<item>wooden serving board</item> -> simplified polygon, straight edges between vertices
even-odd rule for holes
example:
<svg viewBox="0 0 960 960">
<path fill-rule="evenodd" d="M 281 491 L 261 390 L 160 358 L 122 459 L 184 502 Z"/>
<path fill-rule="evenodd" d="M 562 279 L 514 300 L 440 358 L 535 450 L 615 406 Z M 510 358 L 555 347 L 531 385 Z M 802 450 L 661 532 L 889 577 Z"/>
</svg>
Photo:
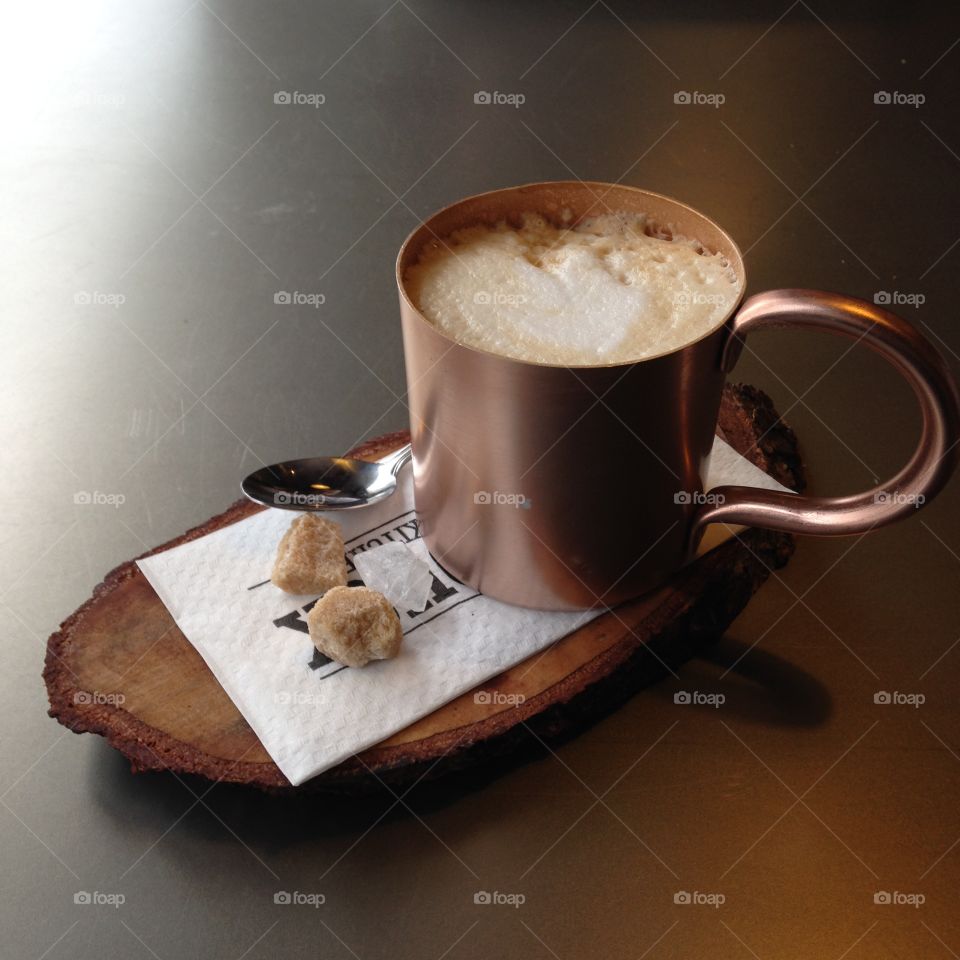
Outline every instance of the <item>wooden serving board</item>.
<svg viewBox="0 0 960 960">
<path fill-rule="evenodd" d="M 292 788 L 132 560 L 111 571 L 90 597 L 48 640 L 44 677 L 50 700 L 50 715 L 74 731 L 99 733 L 128 758 L 134 771 L 167 770 L 279 791 L 321 790 L 362 792 L 384 781 L 395 787 L 504 754 L 534 734 L 542 739 L 577 730 L 665 673 L 664 662 L 676 667 L 725 630 L 772 570 L 785 565 L 793 551 L 793 540 L 787 535 L 752 529 L 697 560 L 660 589 L 604 615 L 478 688 L 519 695 L 480 703 L 471 691 L 375 746 L 296 788 Z M 726 387 L 717 432 L 742 454 L 791 489 L 800 490 L 805 482 L 793 432 L 780 421 L 767 396 L 750 386 Z M 264 508 L 239 500 L 223 513 L 150 553 L 199 537 Z M 409 440 L 407 434 L 397 433 L 370 440 L 349 454 L 374 460 Z"/>
</svg>

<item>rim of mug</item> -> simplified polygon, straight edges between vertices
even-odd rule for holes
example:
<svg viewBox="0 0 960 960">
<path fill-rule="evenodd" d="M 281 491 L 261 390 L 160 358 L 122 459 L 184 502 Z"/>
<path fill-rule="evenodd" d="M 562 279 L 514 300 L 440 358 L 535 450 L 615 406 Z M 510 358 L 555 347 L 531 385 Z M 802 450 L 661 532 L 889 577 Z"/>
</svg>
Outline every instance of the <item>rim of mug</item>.
<svg viewBox="0 0 960 960">
<path fill-rule="evenodd" d="M 746 295 L 747 279 L 746 266 L 742 252 L 733 237 L 711 217 L 694 207 L 673 197 L 630 185 L 600 181 L 576 180 L 537 181 L 494 189 L 463 197 L 433 212 L 417 224 L 401 244 L 395 264 L 395 275 L 399 294 L 421 322 L 425 323 L 437 334 L 451 344 L 478 354 L 521 365 L 560 369 L 583 370 L 624 367 L 650 361 L 681 352 L 712 336 L 725 326 L 741 305 Z M 401 269 L 401 264 L 411 242 L 421 229 L 443 214 L 463 204 L 498 194 L 545 186 L 560 187 L 571 186 L 607 188 L 607 192 L 614 190 L 626 190 L 665 201 L 706 221 L 727 241 L 736 257 L 741 283 L 739 294 L 720 320 L 699 336 L 671 349 L 643 357 L 606 363 L 573 364 L 555 363 L 524 359 L 499 353 L 459 341 L 428 319 L 409 296 Z"/>
</svg>

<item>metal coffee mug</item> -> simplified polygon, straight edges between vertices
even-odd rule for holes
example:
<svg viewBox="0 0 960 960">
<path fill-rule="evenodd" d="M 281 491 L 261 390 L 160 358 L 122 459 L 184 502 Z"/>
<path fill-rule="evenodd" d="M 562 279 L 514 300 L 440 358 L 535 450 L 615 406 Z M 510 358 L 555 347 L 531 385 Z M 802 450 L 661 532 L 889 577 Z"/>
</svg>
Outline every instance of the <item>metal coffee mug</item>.
<svg viewBox="0 0 960 960">
<path fill-rule="evenodd" d="M 913 513 L 943 487 L 956 464 L 960 431 L 957 390 L 940 355 L 920 333 L 902 319 L 874 305 L 834 293 L 798 289 L 766 292 L 737 303 L 710 331 L 680 348 L 635 362 L 573 367 L 526 362 L 458 344 L 425 319 L 407 293 L 403 277 L 424 248 L 460 228 L 507 219 L 519 225 L 519 214 L 533 211 L 557 219 L 567 210 L 576 218 L 617 211 L 644 212 L 665 230 L 698 239 L 706 249 L 723 254 L 746 289 L 743 257 L 731 237 L 706 216 L 675 200 L 635 188 L 599 183 L 547 182 L 495 191 L 461 200 L 428 218 L 402 245 L 397 266 L 411 421 L 416 505 L 425 541 L 434 557 L 453 575 L 487 595 L 518 605 L 555 610 L 613 606 L 654 587 L 691 558 L 707 524 L 719 522 L 825 536 L 860 533 Z M 891 362 L 913 388 L 923 417 L 918 447 L 905 467 L 885 484 L 861 494 L 836 498 L 810 497 L 741 486 L 718 487 L 707 503 L 701 496 L 725 377 L 738 359 L 746 335 L 763 327 L 809 328 L 839 334 L 868 346 Z"/>
</svg>

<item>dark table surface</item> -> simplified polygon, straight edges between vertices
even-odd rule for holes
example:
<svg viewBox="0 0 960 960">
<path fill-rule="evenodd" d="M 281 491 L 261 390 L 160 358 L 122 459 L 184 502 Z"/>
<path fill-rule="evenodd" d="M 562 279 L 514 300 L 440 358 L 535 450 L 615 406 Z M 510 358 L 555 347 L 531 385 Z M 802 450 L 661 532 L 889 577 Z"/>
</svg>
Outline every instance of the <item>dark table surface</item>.
<svg viewBox="0 0 960 960">
<path fill-rule="evenodd" d="M 957 365 L 960 17 L 945 5 L 714 4 L 373 2 L 309 4 L 172 0 L 166 3 L 20 4 L 5 15 L 1 228 L 4 246 L 0 445 L 7 507 L 0 522 L 3 667 L 0 808 L 2 957 L 483 957 L 948 957 L 960 954 L 960 720 L 955 689 L 960 659 L 960 484 L 908 522 L 854 540 L 804 541 L 708 656 L 644 693 L 576 739 L 492 775 L 407 798 L 287 803 L 218 786 L 200 800 L 171 776 L 135 776 L 99 737 L 71 735 L 49 718 L 40 672 L 46 637 L 111 567 L 220 511 L 236 496 L 239 477 L 263 461 L 346 449 L 363 437 L 405 427 L 404 378 L 393 275 L 395 250 L 420 217 L 466 194 L 542 178 L 620 180 L 684 199 L 726 225 L 746 251 L 751 292 L 777 286 L 822 287 L 871 299 L 881 290 L 913 299 L 901 308 Z M 776 332 L 756 337 L 735 375 L 767 390 L 801 438 L 815 493 L 853 492 L 895 472 L 914 446 L 919 420 L 908 389 L 878 358 L 828 337 Z M 674 705 L 676 689 L 724 692 L 720 709 Z M 274 905 L 276 890 L 324 894 L 323 907 Z M 474 905 L 478 889 L 524 895 L 522 907 Z M 474 104 L 477 91 L 524 94 L 522 107 Z M 323 306 L 274 305 L 278 291 L 323 294 Z M 123 906 L 74 904 L 77 891 L 123 894 Z M 877 691 L 924 695 L 922 706 L 875 705 Z M 677 91 L 724 94 L 722 106 L 674 103 Z M 78 492 L 122 494 L 120 507 L 75 504 Z M 924 95 L 925 103 L 874 103 L 876 92 Z M 678 891 L 723 895 L 711 904 L 674 904 Z"/>
</svg>

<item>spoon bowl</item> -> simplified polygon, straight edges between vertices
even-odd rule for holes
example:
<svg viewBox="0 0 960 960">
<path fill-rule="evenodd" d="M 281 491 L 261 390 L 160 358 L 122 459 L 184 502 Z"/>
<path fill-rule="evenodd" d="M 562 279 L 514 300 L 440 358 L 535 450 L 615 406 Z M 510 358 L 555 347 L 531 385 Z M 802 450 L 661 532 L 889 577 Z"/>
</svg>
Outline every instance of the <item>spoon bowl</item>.
<svg viewBox="0 0 960 960">
<path fill-rule="evenodd" d="M 393 494 L 397 487 L 397 473 L 413 454 L 409 444 L 378 461 L 333 457 L 318 457 L 287 461 L 264 467 L 248 475 L 241 484 L 242 491 L 249 499 L 267 506 L 299 512 L 356 509 L 382 501 Z"/>
</svg>

